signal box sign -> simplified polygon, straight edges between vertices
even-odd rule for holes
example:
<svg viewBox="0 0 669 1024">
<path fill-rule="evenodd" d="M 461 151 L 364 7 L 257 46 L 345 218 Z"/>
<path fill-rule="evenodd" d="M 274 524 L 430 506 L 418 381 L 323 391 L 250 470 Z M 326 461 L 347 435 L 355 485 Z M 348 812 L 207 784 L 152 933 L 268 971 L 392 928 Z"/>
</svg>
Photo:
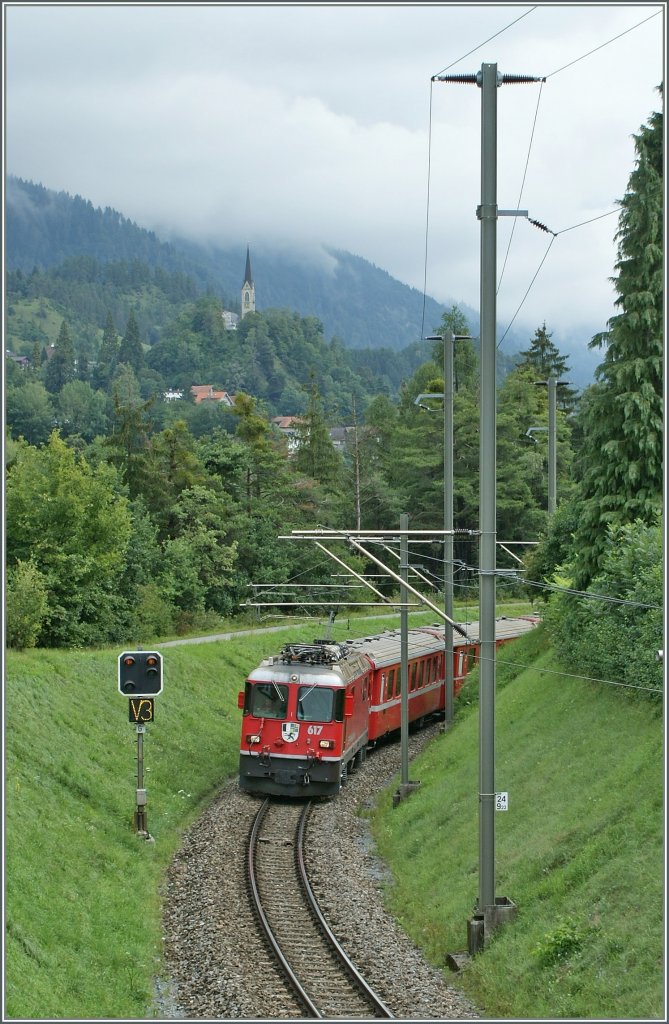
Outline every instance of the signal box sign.
<svg viewBox="0 0 669 1024">
<path fill-rule="evenodd" d="M 129 722 L 137 724 L 144 724 L 154 721 L 154 699 L 145 697 L 129 698 Z"/>
<path fill-rule="evenodd" d="M 123 652 L 118 659 L 118 685 L 120 693 L 130 698 L 145 697 L 152 697 L 162 692 L 162 656 L 159 652 L 135 651 Z"/>
</svg>

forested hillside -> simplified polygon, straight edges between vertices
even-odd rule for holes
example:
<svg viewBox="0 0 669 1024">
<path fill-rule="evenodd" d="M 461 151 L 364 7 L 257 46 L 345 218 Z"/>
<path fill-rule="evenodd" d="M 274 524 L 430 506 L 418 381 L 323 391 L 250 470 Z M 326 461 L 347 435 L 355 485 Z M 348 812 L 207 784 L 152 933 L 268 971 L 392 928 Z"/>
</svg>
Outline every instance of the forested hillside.
<svg viewBox="0 0 669 1024">
<path fill-rule="evenodd" d="M 164 243 L 152 232 L 142 229 L 115 210 L 94 208 L 87 199 L 58 192 L 9 176 L 6 191 L 6 256 L 8 269 L 30 274 L 34 267 L 48 268 L 85 255 L 100 263 L 140 263 L 176 275 L 185 275 L 194 281 L 199 292 L 209 291 L 221 298 L 231 310 L 238 311 L 244 268 L 244 249 L 224 244 L 209 248 L 180 238 Z M 345 347 L 401 349 L 420 339 L 423 320 L 423 295 L 361 258 L 343 251 L 325 250 L 307 257 L 287 247 L 281 250 L 260 244 L 252 248 L 253 271 L 257 282 L 256 309 L 287 308 L 321 320 L 326 338 L 336 337 Z M 446 308 L 427 296 L 425 303 L 425 330 L 428 335 L 439 322 Z M 466 309 L 473 335 L 477 333 L 477 313 Z"/>
<path fill-rule="evenodd" d="M 437 528 L 443 521 L 443 343 L 421 342 L 397 355 L 389 349 L 352 350 L 334 337 L 327 341 L 318 317 L 276 307 L 249 314 L 230 332 L 222 319 L 223 298 L 206 292 L 182 269 L 80 254 L 46 270 L 8 272 L 8 339 L 22 360 L 6 359 L 8 638 L 12 646 L 67 646 L 163 635 L 201 627 L 242 608 L 252 582 L 328 584 L 332 570 L 302 548 L 282 545 L 277 538 L 296 528 L 394 529 L 406 510 L 414 528 Z M 616 286 L 619 312 L 592 345 L 605 348 L 596 383 L 581 396 L 560 386 L 554 438 L 558 510 L 548 514 L 548 390 L 535 385 L 569 375 L 569 363 L 543 323 L 499 376 L 497 399 L 497 535 L 500 542 L 536 545 L 532 556 L 519 560 L 499 544 L 500 587 L 545 594 L 558 590 L 549 615 L 560 650 L 569 661 L 610 663 L 609 675 L 625 679 L 630 665 L 655 681 L 661 637 L 662 385 L 662 118 L 658 113 L 638 133 L 636 167 L 621 206 Z M 475 594 L 478 572 L 480 380 L 476 339 L 463 337 L 455 347 L 453 466 L 456 586 Z M 438 592 L 443 579 L 443 549 L 437 544 L 420 552 L 420 561 Z M 455 306 L 429 328 L 472 334 L 466 313 Z M 197 382 L 228 393 L 234 400 L 196 402 L 190 388 Z M 271 417 L 297 415 L 292 448 Z M 346 443 L 334 445 L 330 429 L 347 426 Z M 631 652 L 641 635 L 645 644 L 642 661 Z M 581 591 L 606 604 L 581 603 Z M 165 399 L 172 387 L 183 393 L 172 402 Z"/>
</svg>

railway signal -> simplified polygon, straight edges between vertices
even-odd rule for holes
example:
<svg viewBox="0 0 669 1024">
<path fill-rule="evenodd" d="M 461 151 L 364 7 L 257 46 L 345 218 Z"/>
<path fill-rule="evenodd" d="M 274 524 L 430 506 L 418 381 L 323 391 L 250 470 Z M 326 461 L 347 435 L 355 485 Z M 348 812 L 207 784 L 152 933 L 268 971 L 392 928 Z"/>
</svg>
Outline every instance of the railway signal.
<svg viewBox="0 0 669 1024">
<path fill-rule="evenodd" d="M 118 661 L 118 683 L 119 691 L 122 695 L 134 698 L 139 697 L 152 697 L 162 692 L 162 655 L 156 652 L 134 651 L 120 653 Z"/>
<path fill-rule="evenodd" d="M 153 841 L 147 826 L 147 791 L 144 785 L 144 761 L 143 742 L 147 724 L 154 721 L 154 696 L 161 693 L 163 688 L 162 655 L 154 651 L 125 651 L 118 656 L 118 688 L 120 693 L 129 698 L 129 721 L 135 724 L 137 739 L 137 771 L 136 806 L 133 821 L 136 833 L 148 840 Z"/>
</svg>

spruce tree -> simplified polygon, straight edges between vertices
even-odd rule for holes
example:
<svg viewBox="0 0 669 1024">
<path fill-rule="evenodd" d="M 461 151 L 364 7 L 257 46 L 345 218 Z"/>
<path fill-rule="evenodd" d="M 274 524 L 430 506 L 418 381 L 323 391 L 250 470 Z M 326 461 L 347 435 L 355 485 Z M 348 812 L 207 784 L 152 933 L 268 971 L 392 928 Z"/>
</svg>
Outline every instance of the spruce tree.
<svg viewBox="0 0 669 1024">
<path fill-rule="evenodd" d="M 520 362 L 515 363 L 517 368 L 529 367 L 535 375 L 536 383 L 546 383 L 551 377 L 563 382 L 557 391 L 557 404 L 564 412 L 572 412 L 576 406 L 577 398 L 577 390 L 569 387 L 567 379 L 570 369 L 566 357 L 561 354 L 559 349 L 551 340 L 552 334 L 548 332 L 545 321 L 542 326 L 536 329 L 535 335 L 531 340 L 529 349 L 518 353 L 522 358 Z"/>
<path fill-rule="evenodd" d="M 130 366 L 136 375 L 143 367 L 145 361 L 137 322 L 134 314 L 131 310 L 128 320 L 125 334 L 121 343 L 118 355 L 118 364 L 124 363 Z"/>
<path fill-rule="evenodd" d="M 551 376 L 558 378 L 567 373 L 569 369 L 566 357 L 562 356 L 557 347 L 551 340 L 553 334 L 548 332 L 545 321 L 541 327 L 536 329 L 535 335 L 531 340 L 529 349 L 518 353 L 523 359 L 515 365 L 519 367 L 529 366 L 540 380 L 544 380 Z"/>
<path fill-rule="evenodd" d="M 107 315 L 97 361 L 93 375 L 93 380 L 96 387 L 102 389 L 107 389 L 113 376 L 118 361 L 119 347 L 119 339 L 110 311 Z"/>
<path fill-rule="evenodd" d="M 308 407 L 298 426 L 297 433 L 299 443 L 295 459 L 295 465 L 300 472 L 318 481 L 328 490 L 336 490 L 341 483 L 342 461 L 331 440 L 324 413 L 320 394 L 317 383 L 312 375 Z"/>
<path fill-rule="evenodd" d="M 576 583 L 581 589 L 591 581 L 602 564 L 609 545 L 609 529 L 639 520 L 650 525 L 656 521 L 661 509 L 663 481 L 663 376 L 663 117 L 654 112 L 635 138 L 636 164 L 630 176 L 619 219 L 617 277 L 613 279 L 618 296 L 615 304 L 620 311 L 608 321 L 608 331 L 594 338 L 590 347 L 605 345 L 604 362 L 596 369 L 596 383 L 586 390 L 581 412 L 584 437 L 580 465 L 581 516 L 575 539 Z"/>
<path fill-rule="evenodd" d="M 45 373 L 45 385 L 48 391 L 56 395 L 65 384 L 75 379 L 75 364 L 73 346 L 67 322 L 63 320 L 55 346 L 54 351 L 47 365 Z"/>
</svg>

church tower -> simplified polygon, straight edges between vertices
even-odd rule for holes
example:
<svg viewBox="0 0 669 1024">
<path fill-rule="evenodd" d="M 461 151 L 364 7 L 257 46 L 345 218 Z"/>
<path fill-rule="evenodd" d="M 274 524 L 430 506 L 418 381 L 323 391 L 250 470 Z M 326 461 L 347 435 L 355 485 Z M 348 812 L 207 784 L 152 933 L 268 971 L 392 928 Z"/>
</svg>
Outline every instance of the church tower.
<svg viewBox="0 0 669 1024">
<path fill-rule="evenodd" d="M 242 319 L 248 312 L 255 312 L 255 289 L 252 275 L 249 246 L 247 246 L 245 276 L 241 293 L 241 315 Z"/>
</svg>

